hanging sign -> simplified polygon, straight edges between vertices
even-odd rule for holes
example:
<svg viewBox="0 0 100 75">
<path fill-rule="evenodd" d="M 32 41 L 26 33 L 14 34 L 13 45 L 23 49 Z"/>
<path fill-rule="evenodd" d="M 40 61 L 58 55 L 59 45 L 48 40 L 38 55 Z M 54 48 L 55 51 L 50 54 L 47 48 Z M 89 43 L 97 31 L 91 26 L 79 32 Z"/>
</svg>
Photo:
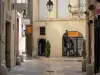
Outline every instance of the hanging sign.
<svg viewBox="0 0 100 75">
<path fill-rule="evenodd" d="M 30 26 L 28 26 L 27 32 L 30 33 L 32 33 L 32 27 Z"/>
</svg>

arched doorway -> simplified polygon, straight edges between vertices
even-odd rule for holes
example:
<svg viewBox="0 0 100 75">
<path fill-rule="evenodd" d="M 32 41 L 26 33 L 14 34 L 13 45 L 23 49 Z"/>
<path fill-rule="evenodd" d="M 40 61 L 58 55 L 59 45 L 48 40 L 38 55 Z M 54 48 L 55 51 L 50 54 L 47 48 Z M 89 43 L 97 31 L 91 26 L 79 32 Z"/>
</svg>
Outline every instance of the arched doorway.
<svg viewBox="0 0 100 75">
<path fill-rule="evenodd" d="M 46 40 L 44 39 L 39 39 L 38 44 L 38 56 L 44 56 L 45 52 L 45 50 Z"/>
<path fill-rule="evenodd" d="M 83 44 L 83 37 L 81 33 L 76 31 L 66 31 L 66 33 L 64 33 L 62 40 L 63 44 L 62 42 L 62 49 L 63 47 L 62 52 L 62 56 L 67 56 L 80 57 L 82 56 Z"/>
</svg>

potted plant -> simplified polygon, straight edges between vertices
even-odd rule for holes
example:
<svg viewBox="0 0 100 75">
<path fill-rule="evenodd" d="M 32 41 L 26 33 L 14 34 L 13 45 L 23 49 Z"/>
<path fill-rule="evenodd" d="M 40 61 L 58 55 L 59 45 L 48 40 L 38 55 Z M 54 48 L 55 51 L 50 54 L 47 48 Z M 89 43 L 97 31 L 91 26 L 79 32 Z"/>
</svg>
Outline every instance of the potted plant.
<svg viewBox="0 0 100 75">
<path fill-rule="evenodd" d="M 47 39 L 45 50 L 45 56 L 48 57 L 50 56 L 50 52 L 51 46 L 49 41 Z"/>
<path fill-rule="evenodd" d="M 82 63 L 82 71 L 85 72 L 86 72 L 86 40 L 84 40 L 83 43 L 83 49 L 82 54 L 83 58 Z"/>
</svg>

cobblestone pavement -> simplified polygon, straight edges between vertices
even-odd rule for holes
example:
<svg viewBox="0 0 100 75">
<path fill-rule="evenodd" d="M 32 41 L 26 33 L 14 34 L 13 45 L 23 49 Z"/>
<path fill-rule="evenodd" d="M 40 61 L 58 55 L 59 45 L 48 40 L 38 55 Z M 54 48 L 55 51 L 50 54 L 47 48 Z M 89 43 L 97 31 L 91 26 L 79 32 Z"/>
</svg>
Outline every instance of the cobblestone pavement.
<svg viewBox="0 0 100 75">
<path fill-rule="evenodd" d="M 22 63 L 21 66 L 17 66 L 12 69 L 9 73 L 8 75 L 85 75 L 85 73 L 81 72 L 81 62 L 75 61 L 46 61 L 38 59 L 35 59 L 31 60 L 24 60 L 26 61 Z"/>
</svg>

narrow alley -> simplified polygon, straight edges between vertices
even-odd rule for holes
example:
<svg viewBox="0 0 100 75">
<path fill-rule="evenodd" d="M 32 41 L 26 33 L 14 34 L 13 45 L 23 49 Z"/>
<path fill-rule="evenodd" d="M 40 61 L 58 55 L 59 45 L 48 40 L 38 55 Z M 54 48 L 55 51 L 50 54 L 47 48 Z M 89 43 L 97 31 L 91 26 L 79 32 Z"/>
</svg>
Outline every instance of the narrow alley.
<svg viewBox="0 0 100 75">
<path fill-rule="evenodd" d="M 100 75 L 100 0 L 0 0 L 0 75 Z M 26 58 L 27 56 L 27 59 L 23 59 Z"/>
<path fill-rule="evenodd" d="M 49 60 L 44 60 L 46 61 L 39 59 L 35 59 L 31 60 L 25 60 L 25 62 L 20 65 L 22 66 L 17 66 L 12 69 L 9 73 L 9 75 L 87 75 L 81 71 L 81 61 L 77 61 L 72 59 L 70 60 L 60 61 L 62 60 L 57 61 L 51 60 L 47 61 Z"/>
</svg>

